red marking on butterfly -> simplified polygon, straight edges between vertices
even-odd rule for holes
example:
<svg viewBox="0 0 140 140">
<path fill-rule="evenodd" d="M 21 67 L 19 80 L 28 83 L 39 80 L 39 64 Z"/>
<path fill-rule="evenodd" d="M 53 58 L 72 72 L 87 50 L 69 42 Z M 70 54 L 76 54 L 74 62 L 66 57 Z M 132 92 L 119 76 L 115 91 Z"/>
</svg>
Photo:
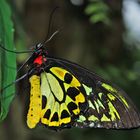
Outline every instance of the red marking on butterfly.
<svg viewBox="0 0 140 140">
<path fill-rule="evenodd" d="M 38 56 L 34 61 L 34 65 L 35 64 L 41 65 L 43 62 L 43 57 L 42 56 Z"/>
</svg>

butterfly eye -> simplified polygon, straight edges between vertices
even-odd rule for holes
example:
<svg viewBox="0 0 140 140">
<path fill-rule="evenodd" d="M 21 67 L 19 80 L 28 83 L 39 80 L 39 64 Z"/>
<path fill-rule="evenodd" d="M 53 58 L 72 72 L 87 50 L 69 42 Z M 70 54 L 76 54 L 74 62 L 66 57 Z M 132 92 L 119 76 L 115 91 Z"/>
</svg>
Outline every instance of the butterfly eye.
<svg viewBox="0 0 140 140">
<path fill-rule="evenodd" d="M 38 43 L 35 47 L 35 51 L 37 51 L 43 46 L 42 43 Z"/>
<path fill-rule="evenodd" d="M 38 45 L 37 43 L 37 48 L 39 48 L 43 45 L 40 43 Z"/>
</svg>

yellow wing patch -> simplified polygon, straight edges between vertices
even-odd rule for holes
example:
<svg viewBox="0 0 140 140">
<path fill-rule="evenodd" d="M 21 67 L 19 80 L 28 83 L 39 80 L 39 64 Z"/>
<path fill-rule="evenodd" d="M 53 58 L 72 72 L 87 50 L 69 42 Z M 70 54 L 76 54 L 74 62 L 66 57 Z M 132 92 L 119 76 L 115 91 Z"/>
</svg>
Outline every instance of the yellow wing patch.
<svg viewBox="0 0 140 140">
<path fill-rule="evenodd" d="M 49 70 L 54 74 L 60 79 L 63 81 L 65 81 L 65 78 L 67 74 L 70 74 L 68 71 L 62 68 L 57 67 L 53 67 Z M 71 78 L 70 84 L 73 86 L 77 86 L 77 87 L 82 85 L 80 83 L 72 74 L 72 80 Z"/>
<path fill-rule="evenodd" d="M 57 98 L 58 101 L 62 101 L 64 97 L 64 94 L 62 89 L 58 81 L 52 74 L 48 73 L 46 73 L 46 79 L 44 80 L 48 80 L 51 90 L 56 98 Z M 44 82 L 43 80 L 42 82 Z"/>
<path fill-rule="evenodd" d="M 103 82 L 102 87 L 103 87 L 110 92 L 114 92 L 112 93 L 117 94 L 118 98 L 119 97 L 122 102 L 123 104 L 124 102 L 124 104 L 128 109 L 129 107 L 129 106 L 126 100 L 123 96 L 120 95 L 119 91 L 118 91 L 114 88 L 108 84 L 104 83 Z M 115 100 L 116 97 L 110 94 L 108 94 L 108 96 L 111 100 Z"/>
</svg>

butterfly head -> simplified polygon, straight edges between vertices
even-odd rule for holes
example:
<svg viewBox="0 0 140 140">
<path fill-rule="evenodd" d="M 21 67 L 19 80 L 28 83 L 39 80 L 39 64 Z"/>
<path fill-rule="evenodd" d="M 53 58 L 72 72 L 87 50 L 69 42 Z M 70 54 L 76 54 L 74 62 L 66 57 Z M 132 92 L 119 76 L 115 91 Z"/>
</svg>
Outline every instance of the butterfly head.
<svg viewBox="0 0 140 140">
<path fill-rule="evenodd" d="M 33 58 L 32 56 L 33 64 L 35 64 L 39 66 L 43 64 L 43 63 L 47 61 L 46 57 L 48 54 L 47 50 L 43 43 L 39 43 L 36 45 L 35 46 L 33 49 L 34 49 Z"/>
<path fill-rule="evenodd" d="M 43 53 L 48 54 L 47 51 L 46 47 L 44 43 L 40 43 L 36 44 L 33 48 L 34 52 L 36 55 L 41 54 Z"/>
</svg>

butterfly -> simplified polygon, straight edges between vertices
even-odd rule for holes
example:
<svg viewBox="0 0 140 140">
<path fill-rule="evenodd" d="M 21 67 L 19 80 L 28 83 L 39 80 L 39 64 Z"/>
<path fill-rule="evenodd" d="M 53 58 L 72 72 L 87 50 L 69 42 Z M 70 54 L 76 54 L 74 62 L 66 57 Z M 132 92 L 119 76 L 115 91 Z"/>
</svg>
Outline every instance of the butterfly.
<svg viewBox="0 0 140 140">
<path fill-rule="evenodd" d="M 27 73 L 29 78 L 30 88 L 30 100 L 29 107 L 27 115 L 27 124 L 30 129 L 35 128 L 38 124 L 42 124 L 51 129 L 56 130 L 60 130 L 64 128 L 77 127 L 81 128 L 90 127 L 95 128 L 118 129 L 127 129 L 136 128 L 140 126 L 140 114 L 138 110 L 126 93 L 115 85 L 105 80 L 96 74 L 81 66 L 75 63 L 62 59 L 49 56 L 46 46 L 42 43 L 40 43 L 35 46 L 34 51 L 29 59 L 27 63 L 29 69 Z"/>
</svg>

